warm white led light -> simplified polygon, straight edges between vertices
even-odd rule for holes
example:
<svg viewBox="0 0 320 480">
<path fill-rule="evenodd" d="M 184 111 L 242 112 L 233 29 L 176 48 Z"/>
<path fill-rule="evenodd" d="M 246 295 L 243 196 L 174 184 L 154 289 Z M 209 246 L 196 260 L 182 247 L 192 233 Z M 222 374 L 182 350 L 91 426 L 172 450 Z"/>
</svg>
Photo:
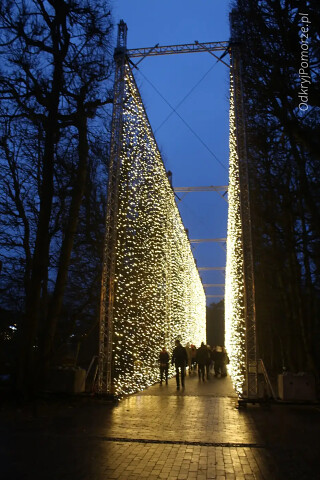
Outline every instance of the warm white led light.
<svg viewBox="0 0 320 480">
<path fill-rule="evenodd" d="M 132 393 L 155 383 L 159 378 L 159 368 L 158 359 L 161 347 L 165 345 L 169 351 L 173 348 L 175 339 L 179 338 L 183 344 L 190 342 L 197 345 L 206 340 L 206 302 L 204 290 L 197 270 L 187 235 L 185 231 L 163 163 L 130 68 L 125 65 L 125 93 L 119 191 L 119 207 L 117 227 L 116 265 L 114 315 L 113 376 L 116 395 Z"/>
<path fill-rule="evenodd" d="M 242 230 L 240 206 L 239 160 L 237 153 L 233 79 L 231 71 L 230 84 L 230 110 L 229 121 L 230 125 L 229 142 L 229 176 L 228 199 L 228 217 L 227 250 L 225 289 L 225 341 L 230 360 L 229 370 L 235 390 L 241 395 L 245 379 L 245 366 L 246 362 L 245 353 L 245 321 L 244 298 L 243 252 L 242 243 Z"/>
</svg>

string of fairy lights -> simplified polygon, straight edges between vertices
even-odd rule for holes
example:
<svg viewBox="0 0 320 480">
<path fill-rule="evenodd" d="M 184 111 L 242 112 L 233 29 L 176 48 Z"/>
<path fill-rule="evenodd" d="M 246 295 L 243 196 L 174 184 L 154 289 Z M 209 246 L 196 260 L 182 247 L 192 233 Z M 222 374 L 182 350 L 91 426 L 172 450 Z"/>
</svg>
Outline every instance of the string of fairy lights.
<svg viewBox="0 0 320 480">
<path fill-rule="evenodd" d="M 179 338 L 183 345 L 189 342 L 198 346 L 206 339 L 205 314 L 206 303 L 204 290 L 195 263 L 188 238 L 175 202 L 174 195 L 135 82 L 130 67 L 126 64 L 120 177 L 119 184 L 119 207 L 117 225 L 116 264 L 114 311 L 113 376 L 115 393 L 119 396 L 141 390 L 159 380 L 159 369 L 158 358 L 162 346 L 166 346 L 170 354 L 174 346 L 175 339 Z"/>
<path fill-rule="evenodd" d="M 245 352 L 245 319 L 244 296 L 244 287 L 242 233 L 240 202 L 239 161 L 237 151 L 233 77 L 231 72 L 230 83 L 229 144 L 229 176 L 228 199 L 228 216 L 227 249 L 225 291 L 225 341 L 230 360 L 229 371 L 234 387 L 238 394 L 242 394 L 245 378 L 245 367 L 246 363 Z"/>
</svg>

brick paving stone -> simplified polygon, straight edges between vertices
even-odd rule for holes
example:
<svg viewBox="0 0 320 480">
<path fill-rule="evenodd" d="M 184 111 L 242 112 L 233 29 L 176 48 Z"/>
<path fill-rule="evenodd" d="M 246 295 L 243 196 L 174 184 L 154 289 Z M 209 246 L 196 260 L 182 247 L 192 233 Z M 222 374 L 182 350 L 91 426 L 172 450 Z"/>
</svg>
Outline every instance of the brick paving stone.
<svg viewBox="0 0 320 480">
<path fill-rule="evenodd" d="M 7 419 L 0 415 L 0 446 L 1 480 L 106 480 L 110 479 L 127 480 L 145 479 L 194 480 L 206 479 L 225 480 L 319 480 L 320 470 L 318 459 L 320 420 L 320 410 L 315 407 L 274 405 L 268 410 L 258 406 L 249 406 L 245 409 L 238 409 L 236 399 L 229 380 L 212 379 L 200 386 L 195 377 L 187 377 L 185 391 L 175 392 L 174 380 L 170 380 L 167 389 L 156 385 L 123 400 L 117 405 L 92 403 L 88 405 L 62 409 L 50 418 L 49 414 L 27 419 L 17 416 L 13 419 Z M 303 444 L 298 440 L 303 437 Z"/>
</svg>

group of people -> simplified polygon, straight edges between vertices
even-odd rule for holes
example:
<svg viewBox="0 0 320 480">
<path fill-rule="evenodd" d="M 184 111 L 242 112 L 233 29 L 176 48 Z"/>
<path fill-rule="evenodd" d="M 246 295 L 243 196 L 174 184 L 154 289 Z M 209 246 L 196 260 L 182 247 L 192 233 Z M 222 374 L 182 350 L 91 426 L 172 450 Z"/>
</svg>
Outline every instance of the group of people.
<svg viewBox="0 0 320 480">
<path fill-rule="evenodd" d="M 188 343 L 185 348 L 182 346 L 179 340 L 176 340 L 170 363 L 175 366 L 176 372 L 176 379 L 177 389 L 180 390 L 180 383 L 183 388 L 185 384 L 186 367 L 188 367 L 190 376 L 192 371 L 198 369 L 198 374 L 199 380 L 205 381 L 205 378 L 209 379 L 210 369 L 214 366 L 214 373 L 216 377 L 220 376 L 223 377 L 227 376 L 227 364 L 230 362 L 225 348 L 220 346 L 212 347 L 205 345 L 203 341 L 198 349 L 197 347 Z M 166 385 L 168 383 L 168 374 L 170 358 L 169 354 L 165 348 L 163 347 L 159 357 L 160 369 L 160 382 L 161 386 L 165 378 Z"/>
</svg>

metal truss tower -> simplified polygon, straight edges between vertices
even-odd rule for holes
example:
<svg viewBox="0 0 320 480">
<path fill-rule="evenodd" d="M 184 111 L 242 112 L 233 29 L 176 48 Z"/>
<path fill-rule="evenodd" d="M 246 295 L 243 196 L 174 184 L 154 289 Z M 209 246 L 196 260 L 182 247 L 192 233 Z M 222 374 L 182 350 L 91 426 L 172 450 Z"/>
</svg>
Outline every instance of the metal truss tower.
<svg viewBox="0 0 320 480">
<path fill-rule="evenodd" d="M 98 393 L 113 394 L 112 383 L 112 354 L 113 334 L 114 292 L 116 235 L 117 229 L 118 199 L 120 169 L 121 165 L 121 156 L 123 113 L 124 91 L 125 81 L 124 73 L 126 57 L 127 27 L 123 21 L 120 21 L 118 32 L 117 47 L 115 50 L 114 56 L 116 67 L 115 74 L 112 128 L 108 188 L 105 238 L 103 259 L 102 282 L 101 288 L 99 334 L 98 380 Z"/>
</svg>

